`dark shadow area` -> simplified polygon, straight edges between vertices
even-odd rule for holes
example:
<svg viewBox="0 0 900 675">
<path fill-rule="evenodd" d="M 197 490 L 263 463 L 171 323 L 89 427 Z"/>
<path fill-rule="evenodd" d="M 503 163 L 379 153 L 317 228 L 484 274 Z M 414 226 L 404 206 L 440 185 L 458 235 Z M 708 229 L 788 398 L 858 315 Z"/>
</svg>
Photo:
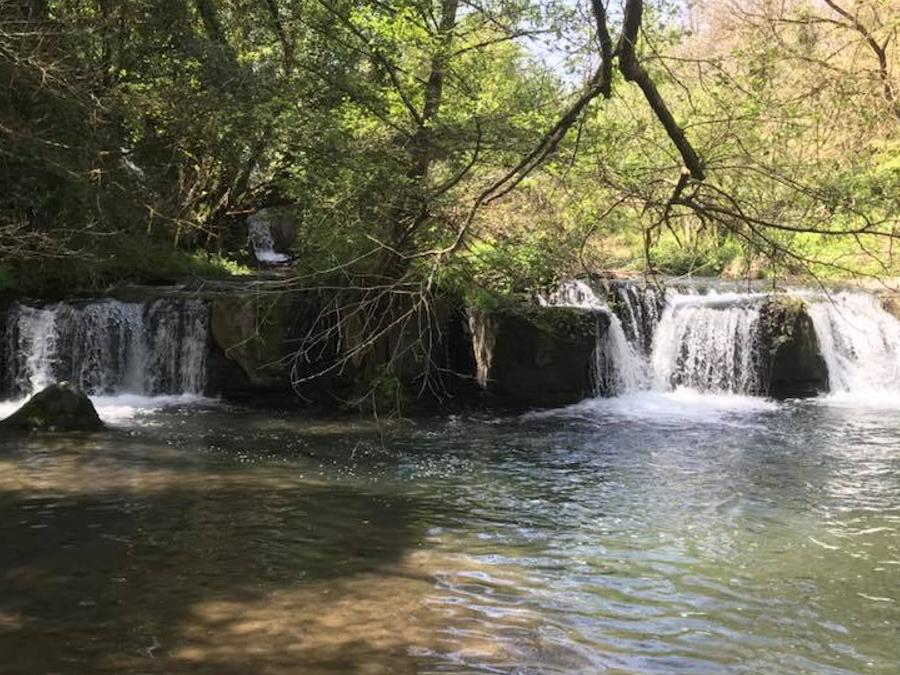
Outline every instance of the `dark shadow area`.
<svg viewBox="0 0 900 675">
<path fill-rule="evenodd" d="M 246 484 L 206 485 L 200 477 L 195 489 L 181 487 L 154 491 L 100 491 L 89 494 L 0 492 L 0 674 L 62 673 L 75 674 L 174 672 L 232 673 L 401 672 L 411 667 L 403 634 L 388 636 L 369 622 L 404 603 L 403 593 L 424 583 L 403 564 L 404 555 L 421 540 L 414 513 L 423 506 L 410 500 L 363 492 L 343 486 L 300 485 L 290 488 L 255 484 L 251 474 Z M 387 670 L 377 668 L 379 663 L 392 664 Z"/>
</svg>

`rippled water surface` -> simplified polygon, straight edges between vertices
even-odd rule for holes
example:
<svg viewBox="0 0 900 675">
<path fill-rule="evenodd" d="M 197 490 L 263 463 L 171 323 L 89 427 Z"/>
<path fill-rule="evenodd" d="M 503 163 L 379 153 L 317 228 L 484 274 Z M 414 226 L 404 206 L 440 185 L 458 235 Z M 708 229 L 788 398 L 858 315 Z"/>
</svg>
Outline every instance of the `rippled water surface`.
<svg viewBox="0 0 900 675">
<path fill-rule="evenodd" d="M 173 400 L 174 407 L 147 407 L 144 401 L 102 401 L 101 410 L 116 426 L 103 434 L 0 439 L 0 672 L 17 674 L 200 673 L 211 675 L 357 673 L 540 673 L 840 675 L 854 673 L 896 675 L 900 670 L 900 409 L 835 400 L 777 404 L 737 397 L 704 397 L 683 392 L 588 402 L 559 411 L 507 417 L 468 416 L 416 421 L 389 430 L 354 420 L 330 420 Z"/>
</svg>

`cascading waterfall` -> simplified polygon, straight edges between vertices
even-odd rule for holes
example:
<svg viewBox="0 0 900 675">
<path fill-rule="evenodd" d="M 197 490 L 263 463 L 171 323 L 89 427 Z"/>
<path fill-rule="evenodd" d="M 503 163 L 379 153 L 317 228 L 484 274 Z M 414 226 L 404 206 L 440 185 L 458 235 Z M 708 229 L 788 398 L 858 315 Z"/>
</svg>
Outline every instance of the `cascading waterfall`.
<svg viewBox="0 0 900 675">
<path fill-rule="evenodd" d="M 615 396 L 645 390 L 664 392 L 685 388 L 707 393 L 757 395 L 764 392 L 763 373 L 766 366 L 761 312 L 772 293 L 696 292 L 692 290 L 669 290 L 663 299 L 653 287 L 642 288 L 634 284 L 613 282 L 607 292 L 600 295 L 584 281 L 570 281 L 538 300 L 542 304 L 585 308 L 610 314 L 609 330 L 599 338 L 595 351 L 595 371 L 598 393 Z M 862 292 L 841 292 L 829 295 L 794 290 L 787 295 L 803 299 L 813 326 L 819 350 L 827 368 L 831 394 L 900 396 L 900 321 L 885 310 L 876 295 Z"/>
<path fill-rule="evenodd" d="M 55 317 L 52 311 L 22 306 L 12 321 L 17 330 L 8 332 L 4 351 L 8 358 L 19 360 L 16 364 L 6 363 L 2 372 L 10 373 L 10 379 L 18 380 L 30 391 L 36 391 L 50 384 L 53 380 L 52 372 L 58 339 Z"/>
<path fill-rule="evenodd" d="M 271 224 L 269 215 L 264 209 L 247 218 L 249 235 L 256 259 L 261 262 L 270 263 L 285 263 L 291 258 L 287 255 L 275 251 L 275 243 L 271 231 Z"/>
<path fill-rule="evenodd" d="M 829 297 L 808 302 L 808 309 L 818 341 L 821 354 L 827 364 L 830 390 L 834 393 L 873 394 L 888 392 L 896 394 L 900 388 L 900 321 L 885 311 L 875 296 L 862 293 L 840 292 Z"/>
<path fill-rule="evenodd" d="M 653 339 L 651 358 L 654 389 L 661 391 L 684 387 L 706 392 L 750 394 L 758 393 L 761 387 L 759 379 L 760 366 L 759 331 L 760 305 L 767 296 L 762 294 L 686 295 L 673 293 Z"/>
<path fill-rule="evenodd" d="M 646 355 L 652 350 L 652 343 L 660 317 L 661 308 L 664 304 L 664 300 L 653 286 L 641 288 L 631 283 L 617 283 L 612 287 L 616 297 L 616 303 L 619 309 L 618 315 L 630 343 Z"/>
<path fill-rule="evenodd" d="M 709 294 L 669 291 L 664 298 L 652 287 L 642 289 L 633 284 L 617 283 L 612 286 L 613 307 L 608 306 L 585 281 L 573 281 L 564 284 L 540 300 L 541 304 L 578 307 L 607 312 L 610 316 L 609 330 L 598 341 L 595 351 L 595 371 L 598 393 L 619 395 L 648 390 L 664 392 L 683 387 L 714 393 L 755 394 L 761 389 L 760 377 L 759 315 L 766 294 Z"/>
<path fill-rule="evenodd" d="M 112 300 L 60 303 L 39 307 L 15 305 L 6 312 L 0 354 L 1 387 L 7 395 L 20 396 L 30 394 L 55 381 L 69 380 L 87 392 L 97 395 L 127 392 L 148 395 L 180 393 L 203 393 L 206 386 L 206 360 L 209 324 L 208 307 L 200 300 L 163 298 L 145 304 L 120 302 Z"/>
</svg>

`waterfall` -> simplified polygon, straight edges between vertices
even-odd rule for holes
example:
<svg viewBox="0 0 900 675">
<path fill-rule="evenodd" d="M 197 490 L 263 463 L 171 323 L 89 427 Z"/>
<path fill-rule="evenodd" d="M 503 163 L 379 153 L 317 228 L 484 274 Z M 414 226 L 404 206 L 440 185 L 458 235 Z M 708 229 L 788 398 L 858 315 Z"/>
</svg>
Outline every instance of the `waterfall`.
<svg viewBox="0 0 900 675">
<path fill-rule="evenodd" d="M 643 353 L 647 354 L 651 351 L 653 338 L 660 318 L 660 313 L 664 303 L 664 299 L 655 287 L 649 286 L 642 288 L 632 283 L 615 283 L 612 288 L 615 294 L 618 314 L 629 341 L 633 345 Z"/>
<path fill-rule="evenodd" d="M 654 389 L 664 391 L 682 386 L 706 392 L 752 394 L 760 392 L 760 351 L 759 324 L 761 302 L 768 296 L 760 294 L 744 295 L 731 294 L 702 296 L 672 294 L 654 337 L 651 358 Z"/>
<path fill-rule="evenodd" d="M 759 331 L 760 309 L 768 294 L 711 293 L 703 296 L 696 293 L 670 291 L 664 296 L 654 288 L 615 282 L 609 289 L 612 307 L 584 281 L 570 281 L 538 300 L 540 304 L 580 307 L 609 313 L 610 323 L 607 333 L 599 337 L 595 352 L 594 367 L 598 393 L 619 395 L 648 390 L 664 392 L 685 387 L 703 392 L 753 394 L 760 392 L 760 342 Z"/>
<path fill-rule="evenodd" d="M 22 373 L 21 379 L 25 381 L 29 391 L 38 391 L 53 382 L 52 370 L 57 347 L 58 335 L 56 329 L 55 315 L 52 311 L 27 307 L 22 307 L 16 318 L 17 331 L 10 334 L 4 351 L 12 357 L 20 359 L 22 363 L 19 367 L 6 367 L 3 372 L 14 373 Z"/>
<path fill-rule="evenodd" d="M 625 282 L 613 282 L 601 294 L 584 281 L 570 281 L 538 299 L 539 304 L 578 307 L 606 313 L 611 317 L 608 330 L 598 338 L 593 367 L 598 394 L 619 395 L 643 391 L 668 392 L 684 388 L 703 393 L 757 395 L 766 391 L 766 368 L 771 366 L 771 347 L 767 342 L 762 310 L 773 294 L 756 292 L 710 292 L 702 294 L 690 288 L 669 291 L 663 296 L 655 289 Z M 858 395 L 900 395 L 900 321 L 885 310 L 876 295 L 862 292 L 840 292 L 829 296 L 795 289 L 787 295 L 802 298 L 812 323 L 821 356 L 827 366 L 830 392 Z"/>
<path fill-rule="evenodd" d="M 261 262 L 276 264 L 290 261 L 290 256 L 275 251 L 275 243 L 271 231 L 271 221 L 265 209 L 247 217 L 249 235 L 256 259 Z"/>
<path fill-rule="evenodd" d="M 0 374 L 5 375 L 0 387 L 4 393 L 18 396 L 27 395 L 55 381 L 69 380 L 88 393 L 97 395 L 127 392 L 148 395 L 175 393 L 202 393 L 206 385 L 206 360 L 209 317 L 207 305 L 200 300 L 163 298 L 144 304 L 106 300 L 58 303 L 41 307 L 15 305 L 7 311 L 0 339 Z"/>
<path fill-rule="evenodd" d="M 538 297 L 538 302 L 543 306 L 560 306 L 577 307 L 605 313 L 610 317 L 609 329 L 599 337 L 594 350 L 593 375 L 596 393 L 619 395 L 634 392 L 646 387 L 648 376 L 646 360 L 635 342 L 629 339 L 621 320 L 587 283 L 579 280 L 573 280 L 562 284 L 549 294 Z"/>
<path fill-rule="evenodd" d="M 859 393 L 897 392 L 900 387 L 900 321 L 885 311 L 875 296 L 863 293 L 842 292 L 807 304 L 822 355 L 828 367 L 830 391 L 834 393 Z"/>
</svg>

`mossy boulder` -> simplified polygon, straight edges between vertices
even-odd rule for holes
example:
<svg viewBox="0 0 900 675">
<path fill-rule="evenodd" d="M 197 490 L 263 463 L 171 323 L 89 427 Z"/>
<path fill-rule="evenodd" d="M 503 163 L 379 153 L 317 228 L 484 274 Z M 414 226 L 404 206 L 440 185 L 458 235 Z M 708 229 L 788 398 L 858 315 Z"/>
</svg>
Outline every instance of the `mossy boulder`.
<svg viewBox="0 0 900 675">
<path fill-rule="evenodd" d="M 216 390 L 262 389 L 267 390 L 287 390 L 290 385 L 289 376 L 290 370 L 285 361 L 290 353 L 289 337 L 291 332 L 291 308 L 287 297 L 274 295 L 235 294 L 216 297 L 211 300 L 210 326 L 214 343 L 221 351 L 214 360 L 213 375 Z"/>
<path fill-rule="evenodd" d="M 760 314 L 761 364 L 761 380 L 765 393 L 776 398 L 801 397 L 815 396 L 828 390 L 828 372 L 826 363 L 821 355 L 812 320 L 803 299 L 786 295 L 773 295 L 764 303 Z"/>
<path fill-rule="evenodd" d="M 95 431 L 105 428 L 89 398 L 85 394 L 69 383 L 64 382 L 51 385 L 34 395 L 21 407 L 8 417 L 0 422 L 0 430 L 25 431 Z"/>
<path fill-rule="evenodd" d="M 469 309 L 469 321 L 478 368 L 478 381 L 484 391 L 498 401 L 521 405 L 552 406 L 576 402 L 593 394 L 592 367 L 597 338 L 607 330 L 610 318 L 604 313 L 581 308 L 559 307 L 518 306 L 493 310 Z"/>
</svg>

